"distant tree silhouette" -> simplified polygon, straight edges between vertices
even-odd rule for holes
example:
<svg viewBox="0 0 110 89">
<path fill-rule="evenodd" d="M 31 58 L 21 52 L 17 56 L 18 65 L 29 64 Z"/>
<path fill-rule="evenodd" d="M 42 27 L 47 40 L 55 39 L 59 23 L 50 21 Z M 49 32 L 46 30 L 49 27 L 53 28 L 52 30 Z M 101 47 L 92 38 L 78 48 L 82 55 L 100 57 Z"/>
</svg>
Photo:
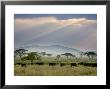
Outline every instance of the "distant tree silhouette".
<svg viewBox="0 0 110 89">
<path fill-rule="evenodd" d="M 74 58 L 76 58 L 76 56 L 74 55 L 71 56 Z"/>
<path fill-rule="evenodd" d="M 28 52 L 28 57 L 31 62 L 32 65 L 33 63 L 33 61 L 36 60 L 36 56 L 37 56 L 36 52 L 30 52 L 29 54 Z"/>
<path fill-rule="evenodd" d="M 22 61 L 22 59 L 23 55 L 27 53 L 25 52 L 29 50 L 22 49 L 18 49 L 14 51 L 14 56 L 20 55 L 19 56 Z"/>
<path fill-rule="evenodd" d="M 70 53 L 65 53 L 61 55 L 65 55 L 67 58 L 68 60 L 69 56 L 71 57 L 75 57 L 76 56 Z"/>
<path fill-rule="evenodd" d="M 52 56 L 52 54 L 45 54 L 48 56 Z"/>
<path fill-rule="evenodd" d="M 44 57 L 46 54 L 46 52 L 41 52 L 41 53 Z"/>
<path fill-rule="evenodd" d="M 90 58 L 96 57 L 97 55 L 95 52 L 91 51 L 89 52 L 85 52 L 85 56 L 86 55 Z"/>
<path fill-rule="evenodd" d="M 25 56 L 20 59 L 22 60 L 29 60 L 29 57 L 27 56 Z"/>
<path fill-rule="evenodd" d="M 14 54 L 14 59 L 17 57 L 18 53 L 15 49 Z"/>
<path fill-rule="evenodd" d="M 41 61 L 41 57 L 43 56 L 37 55 L 37 60 Z"/>
<path fill-rule="evenodd" d="M 56 57 L 59 61 L 59 58 L 62 56 L 58 55 Z"/>
<path fill-rule="evenodd" d="M 81 52 L 80 55 L 81 59 L 85 54 L 84 52 Z"/>
</svg>

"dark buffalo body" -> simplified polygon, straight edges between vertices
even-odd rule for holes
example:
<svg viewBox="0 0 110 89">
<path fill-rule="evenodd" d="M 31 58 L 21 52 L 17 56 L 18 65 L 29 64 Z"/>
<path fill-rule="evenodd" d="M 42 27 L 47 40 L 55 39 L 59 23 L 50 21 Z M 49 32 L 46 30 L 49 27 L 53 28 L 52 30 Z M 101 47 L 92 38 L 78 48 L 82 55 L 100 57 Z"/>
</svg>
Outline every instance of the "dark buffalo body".
<svg viewBox="0 0 110 89">
<path fill-rule="evenodd" d="M 97 63 L 87 63 L 81 62 L 77 64 L 87 66 L 93 67 L 97 67 Z"/>
<path fill-rule="evenodd" d="M 21 65 L 21 63 L 16 63 L 16 65 Z"/>
<path fill-rule="evenodd" d="M 26 67 L 26 64 L 21 63 L 22 68 L 23 67 Z"/>
<path fill-rule="evenodd" d="M 49 66 L 55 66 L 57 64 L 55 63 L 49 63 Z"/>
<path fill-rule="evenodd" d="M 60 63 L 60 65 L 61 67 L 66 65 L 66 63 Z"/>
<path fill-rule="evenodd" d="M 84 65 L 84 62 L 79 62 L 81 63 L 77 63 L 80 65 Z"/>
<path fill-rule="evenodd" d="M 45 63 L 35 63 L 38 65 L 43 65 Z"/>
<path fill-rule="evenodd" d="M 77 63 L 72 63 L 70 64 L 72 68 L 72 66 L 77 66 Z"/>
<path fill-rule="evenodd" d="M 97 67 L 97 63 L 84 63 L 84 67 L 85 66 Z"/>
<path fill-rule="evenodd" d="M 97 67 L 97 63 L 92 63 L 92 67 Z"/>
</svg>

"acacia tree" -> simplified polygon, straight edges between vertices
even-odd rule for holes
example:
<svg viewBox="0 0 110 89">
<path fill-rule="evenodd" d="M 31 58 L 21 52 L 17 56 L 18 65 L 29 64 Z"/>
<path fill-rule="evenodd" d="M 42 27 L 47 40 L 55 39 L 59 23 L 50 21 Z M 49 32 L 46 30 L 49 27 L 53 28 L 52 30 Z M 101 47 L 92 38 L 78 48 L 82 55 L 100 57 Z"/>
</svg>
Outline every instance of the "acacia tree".
<svg viewBox="0 0 110 89">
<path fill-rule="evenodd" d="M 19 55 L 20 59 L 21 61 L 23 56 L 23 55 L 27 53 L 25 52 L 29 50 L 22 49 L 18 49 L 14 51 L 14 57 L 18 55 Z"/>
<path fill-rule="evenodd" d="M 56 59 L 57 63 L 61 62 L 59 60 L 61 56 L 62 55 L 56 55 Z"/>
<path fill-rule="evenodd" d="M 31 62 L 32 65 L 33 63 L 33 62 L 36 58 L 36 52 L 31 52 L 29 53 L 28 54 L 28 58 Z"/>
<path fill-rule="evenodd" d="M 16 50 L 14 52 L 14 60 L 16 58 L 18 54 Z"/>
<path fill-rule="evenodd" d="M 43 57 L 36 52 L 36 55 L 35 56 L 37 60 L 41 60 L 41 57 Z"/>
<path fill-rule="evenodd" d="M 76 58 L 76 56 L 74 55 L 71 56 L 74 58 Z"/>
<path fill-rule="evenodd" d="M 59 61 L 59 58 L 62 56 L 58 55 L 56 56 Z"/>
<path fill-rule="evenodd" d="M 68 60 L 69 56 L 72 57 L 74 56 L 70 53 L 66 53 L 61 55 L 65 55 L 67 58 Z"/>
<path fill-rule="evenodd" d="M 37 57 L 37 60 L 41 60 L 41 56 L 39 54 Z"/>
<path fill-rule="evenodd" d="M 46 52 L 41 52 L 41 53 L 44 57 L 46 54 Z"/>
<path fill-rule="evenodd" d="M 52 56 L 52 54 L 45 54 L 48 56 Z"/>
<path fill-rule="evenodd" d="M 84 54 L 86 53 L 82 52 L 81 51 L 80 56 L 82 59 L 83 55 L 86 55 Z"/>
<path fill-rule="evenodd" d="M 41 60 L 41 56 L 37 54 L 39 53 L 35 52 L 31 52 L 29 53 L 28 54 L 28 58 L 31 62 L 32 65 L 33 63 L 33 61 L 36 60 Z"/>
<path fill-rule="evenodd" d="M 94 52 L 90 51 L 91 52 L 85 52 L 85 56 L 86 55 L 90 58 L 96 57 L 98 55 Z"/>
</svg>

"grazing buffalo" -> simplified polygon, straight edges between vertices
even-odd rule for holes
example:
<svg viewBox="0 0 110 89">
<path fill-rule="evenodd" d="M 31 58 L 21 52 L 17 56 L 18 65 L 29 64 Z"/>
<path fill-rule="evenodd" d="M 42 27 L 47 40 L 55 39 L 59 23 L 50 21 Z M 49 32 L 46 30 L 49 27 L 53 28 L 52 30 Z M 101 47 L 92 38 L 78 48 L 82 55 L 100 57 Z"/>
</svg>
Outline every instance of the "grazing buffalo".
<svg viewBox="0 0 110 89">
<path fill-rule="evenodd" d="M 66 65 L 66 63 L 60 63 L 60 67 L 62 67 Z"/>
<path fill-rule="evenodd" d="M 49 66 L 55 66 L 57 64 L 55 63 L 49 63 Z"/>
<path fill-rule="evenodd" d="M 22 67 L 26 67 L 26 64 L 21 64 Z"/>
<path fill-rule="evenodd" d="M 91 66 L 91 64 L 89 63 L 85 63 L 82 65 L 87 66 Z"/>
<path fill-rule="evenodd" d="M 93 67 L 97 67 L 97 63 L 87 63 L 81 62 L 77 64 L 87 66 Z"/>
<path fill-rule="evenodd" d="M 16 65 L 21 65 L 21 63 L 16 63 Z"/>
<path fill-rule="evenodd" d="M 84 67 L 85 66 L 97 67 L 97 63 L 84 63 Z"/>
<path fill-rule="evenodd" d="M 73 66 L 77 66 L 77 63 L 71 63 L 71 68 Z"/>
<path fill-rule="evenodd" d="M 92 67 L 97 67 L 97 63 L 92 63 Z"/>
<path fill-rule="evenodd" d="M 77 63 L 80 65 L 84 65 L 84 62 L 79 62 L 81 63 Z"/>
<path fill-rule="evenodd" d="M 32 66 L 34 63 L 31 63 Z"/>
<path fill-rule="evenodd" d="M 45 63 L 35 63 L 38 65 L 43 65 Z"/>
</svg>

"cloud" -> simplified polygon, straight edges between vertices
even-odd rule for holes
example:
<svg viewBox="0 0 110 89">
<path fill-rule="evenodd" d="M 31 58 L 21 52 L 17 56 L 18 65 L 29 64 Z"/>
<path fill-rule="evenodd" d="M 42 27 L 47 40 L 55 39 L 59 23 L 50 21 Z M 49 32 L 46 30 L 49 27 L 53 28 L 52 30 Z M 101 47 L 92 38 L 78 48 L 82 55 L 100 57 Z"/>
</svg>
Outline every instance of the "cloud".
<svg viewBox="0 0 110 89">
<path fill-rule="evenodd" d="M 56 18 L 52 17 L 42 17 L 38 18 L 32 18 L 26 19 L 28 18 L 24 19 L 15 19 L 15 25 L 22 26 L 33 26 L 47 23 L 52 23 L 56 22 Z"/>
<path fill-rule="evenodd" d="M 15 40 L 15 46 L 20 45 L 35 44 L 58 44 L 56 43 L 60 44 L 65 45 L 69 47 L 74 47 L 83 50 L 87 49 L 92 50 L 97 50 L 97 25 L 96 20 L 92 20 L 85 18 L 75 18 L 62 20 L 55 17 L 41 17 L 37 18 L 24 18 L 26 19 L 16 18 L 15 21 Z"/>
<path fill-rule="evenodd" d="M 80 36 L 78 40 L 77 38 L 74 40 L 77 40 L 72 42 L 74 43 L 69 43 L 73 46 L 72 47 L 78 48 L 85 51 L 90 50 L 95 50 L 96 52 L 97 48 L 97 30 L 95 30 L 91 28 L 88 28 L 92 30 L 90 30 L 87 32 L 88 31 L 82 32 L 77 33 L 80 34 L 81 33 L 82 34 L 81 38 Z M 77 35 L 76 37 L 78 37 Z"/>
<path fill-rule="evenodd" d="M 96 22 L 96 20 L 91 20 L 84 18 L 75 18 L 63 20 L 58 19 L 55 17 L 41 17 L 37 18 L 27 18 L 23 19 L 19 18 L 20 19 L 15 19 L 15 25 L 17 26 L 21 26 L 25 27 L 26 25 L 26 27 L 40 25 L 48 23 L 52 23 L 58 25 L 64 26 L 65 25 L 84 25 L 95 24 Z"/>
</svg>

